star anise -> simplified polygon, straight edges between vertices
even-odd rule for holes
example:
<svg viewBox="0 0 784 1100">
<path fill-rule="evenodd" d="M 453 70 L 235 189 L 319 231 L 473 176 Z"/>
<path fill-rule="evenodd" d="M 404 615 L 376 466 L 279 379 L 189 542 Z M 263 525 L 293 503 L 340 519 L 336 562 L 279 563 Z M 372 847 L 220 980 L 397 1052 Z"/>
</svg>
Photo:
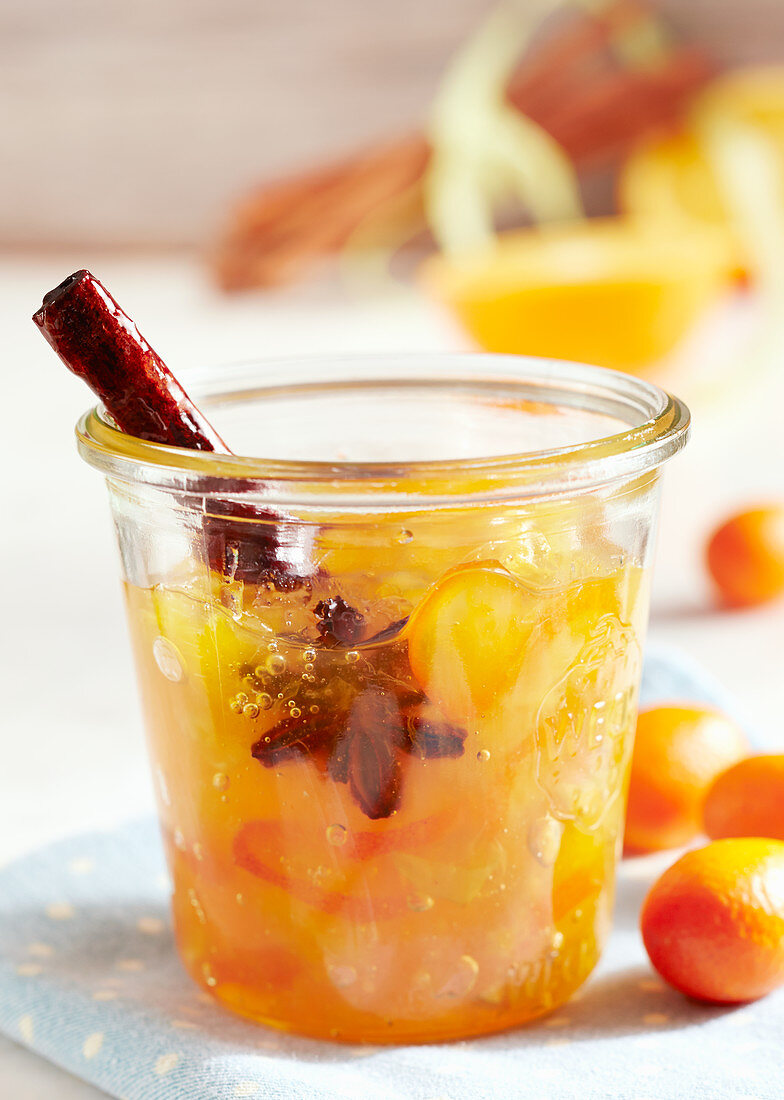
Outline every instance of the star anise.
<svg viewBox="0 0 784 1100">
<path fill-rule="evenodd" d="M 335 738 L 335 716 L 315 716 L 309 715 L 305 717 L 287 717 L 256 741 L 251 748 L 251 755 L 266 767 L 272 768 L 299 755 L 313 755 L 324 750 L 331 751 Z"/>
<path fill-rule="evenodd" d="M 251 753 L 263 766 L 271 768 L 299 756 L 309 756 L 326 762 L 326 770 L 333 782 L 348 784 L 352 796 L 367 817 L 377 819 L 389 817 L 399 806 L 403 791 L 402 753 L 420 759 L 458 758 L 464 751 L 466 731 L 420 714 L 417 709 L 424 696 L 406 689 L 386 691 L 370 687 L 358 692 L 348 712 L 285 718 L 252 745 Z"/>
<path fill-rule="evenodd" d="M 346 728 L 348 785 L 353 797 L 367 817 L 374 819 L 389 817 L 398 807 L 402 791 L 402 767 L 399 754 L 406 740 L 405 724 L 396 699 L 371 687 L 359 695 L 352 708 Z"/>
<path fill-rule="evenodd" d="M 428 699 L 411 677 L 405 645 L 392 642 L 376 647 L 365 646 L 366 663 L 355 667 L 353 675 L 331 676 L 327 685 L 308 697 L 317 713 L 303 707 L 297 717 L 286 716 L 252 745 L 251 753 L 263 766 L 271 768 L 302 755 L 315 759 L 335 783 L 347 784 L 355 802 L 366 816 L 374 820 L 390 817 L 398 807 L 403 793 L 404 756 L 420 759 L 457 758 L 463 753 L 467 732 L 440 719 L 428 705 Z M 320 601 L 314 610 L 324 647 L 339 648 L 359 643 L 366 628 L 363 616 L 339 595 Z M 394 637 L 403 622 L 392 624 Z"/>
</svg>

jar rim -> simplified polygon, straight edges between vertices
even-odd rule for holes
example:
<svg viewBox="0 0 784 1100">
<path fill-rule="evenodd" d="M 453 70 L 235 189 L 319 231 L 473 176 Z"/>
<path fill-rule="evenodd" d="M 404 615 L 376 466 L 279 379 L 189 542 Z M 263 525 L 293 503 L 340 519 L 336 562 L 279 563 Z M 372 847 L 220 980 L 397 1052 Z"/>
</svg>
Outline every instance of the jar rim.
<svg viewBox="0 0 784 1100">
<path fill-rule="evenodd" d="M 125 434 L 112 425 L 100 405 L 81 416 L 76 429 L 79 451 L 85 460 L 113 480 L 199 496 L 257 495 L 269 504 L 346 510 L 486 503 L 511 499 L 531 499 L 583 492 L 611 482 L 634 478 L 657 467 L 683 447 L 689 433 L 689 411 L 679 399 L 642 378 L 613 370 L 566 361 L 485 353 L 407 353 L 390 355 L 326 355 L 260 359 L 223 366 L 192 368 L 182 378 L 190 395 L 207 410 L 216 403 L 341 387 L 393 387 L 484 385 L 513 386 L 530 401 L 566 404 L 627 422 L 626 430 L 566 446 L 485 457 L 404 461 L 327 461 L 276 459 L 191 450 L 152 443 Z"/>
</svg>

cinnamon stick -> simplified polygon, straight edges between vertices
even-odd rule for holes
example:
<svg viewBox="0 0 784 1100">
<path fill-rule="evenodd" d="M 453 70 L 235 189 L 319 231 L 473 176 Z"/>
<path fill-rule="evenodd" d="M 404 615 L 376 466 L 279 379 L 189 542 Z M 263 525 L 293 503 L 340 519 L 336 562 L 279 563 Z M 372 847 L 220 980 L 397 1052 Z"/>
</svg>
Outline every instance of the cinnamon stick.
<svg viewBox="0 0 784 1100">
<path fill-rule="evenodd" d="M 238 205 L 233 215 L 231 225 L 214 258 L 214 270 L 220 285 L 227 290 L 273 285 L 296 278 L 316 259 L 339 250 L 363 221 L 410 188 L 420 185 L 430 155 L 428 143 L 422 134 L 371 149 L 328 167 L 314 170 L 299 177 L 263 186 Z"/>
<path fill-rule="evenodd" d="M 228 447 L 105 287 L 88 271 L 80 269 L 44 296 L 42 307 L 33 315 L 33 321 L 70 371 L 83 379 L 104 405 L 121 431 L 151 442 L 190 449 L 231 454 Z M 279 589 L 294 589 L 306 583 L 313 570 L 310 552 L 312 537 L 303 526 L 229 495 L 204 499 L 201 523 L 210 567 L 234 580 L 270 584 Z M 227 492 L 238 492 L 238 485 L 227 484 Z"/>
<path fill-rule="evenodd" d="M 34 322 L 69 370 L 83 379 L 104 405 L 121 431 L 151 442 L 199 450 L 229 453 L 227 446 L 188 396 L 183 388 L 105 287 L 85 268 L 72 274 L 44 296 L 42 306 L 33 316 Z"/>
</svg>

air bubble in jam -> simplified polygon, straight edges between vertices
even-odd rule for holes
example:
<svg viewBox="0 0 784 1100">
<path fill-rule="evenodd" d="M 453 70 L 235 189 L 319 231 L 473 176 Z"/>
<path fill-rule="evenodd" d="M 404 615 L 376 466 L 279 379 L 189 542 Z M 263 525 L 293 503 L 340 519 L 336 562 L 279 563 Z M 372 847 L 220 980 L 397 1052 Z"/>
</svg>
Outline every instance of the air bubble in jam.
<svg viewBox="0 0 784 1100">
<path fill-rule="evenodd" d="M 426 912 L 433 908 L 434 904 L 434 900 L 430 895 L 413 892 L 408 895 L 407 902 L 407 907 L 413 912 Z"/>
<path fill-rule="evenodd" d="M 335 847 L 341 847 L 345 845 L 347 838 L 347 830 L 342 824 L 332 824 L 326 828 L 326 837 L 329 844 Z"/>
<path fill-rule="evenodd" d="M 239 692 L 229 701 L 229 709 L 235 714 L 240 715 L 244 713 L 245 708 L 249 701 L 247 694 L 244 692 Z"/>
<path fill-rule="evenodd" d="M 260 710 L 258 704 L 249 702 L 243 706 L 242 712 L 245 717 L 252 719 L 258 717 Z"/>
<path fill-rule="evenodd" d="M 414 535 L 408 528 L 402 528 L 395 537 L 395 540 L 398 544 L 405 545 L 412 542 Z"/>
<path fill-rule="evenodd" d="M 345 660 L 347 664 L 355 664 L 359 661 L 360 655 L 358 651 L 354 650 L 349 650 L 345 655 Z"/>
<path fill-rule="evenodd" d="M 223 791 L 227 790 L 230 784 L 230 778 L 228 774 L 224 772 L 216 772 L 213 776 L 212 784 L 215 789 L 219 791 Z"/>
<path fill-rule="evenodd" d="M 184 671 L 182 659 L 175 645 L 167 639 L 159 636 L 153 643 L 152 649 L 155 662 L 162 675 L 170 682 L 177 683 L 184 679 Z"/>
<path fill-rule="evenodd" d="M 491 756 L 490 750 L 483 749 L 476 753 L 478 762 L 486 762 L 490 760 Z"/>
<path fill-rule="evenodd" d="M 285 657 L 273 651 L 267 659 L 265 663 L 267 672 L 272 675 L 278 675 L 284 672 L 286 668 L 286 661 Z"/>
<path fill-rule="evenodd" d="M 272 696 L 267 693 L 261 693 L 256 695 L 255 700 L 261 710 L 267 710 L 271 708 L 273 704 Z"/>
</svg>

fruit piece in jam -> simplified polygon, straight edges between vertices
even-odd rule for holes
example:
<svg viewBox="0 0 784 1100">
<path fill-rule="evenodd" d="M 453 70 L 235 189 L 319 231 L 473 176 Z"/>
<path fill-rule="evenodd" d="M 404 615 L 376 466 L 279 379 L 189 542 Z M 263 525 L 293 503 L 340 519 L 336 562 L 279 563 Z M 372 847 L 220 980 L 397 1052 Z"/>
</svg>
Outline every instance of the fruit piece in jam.
<svg viewBox="0 0 784 1100">
<path fill-rule="evenodd" d="M 375 1041 L 435 1039 L 497 1030 L 536 1016 L 564 1000 L 591 971 L 606 933 L 631 736 L 644 596 L 639 570 L 619 562 L 611 546 L 577 546 L 550 531 L 466 548 L 462 563 L 444 568 L 444 556 L 394 532 L 381 577 L 341 552 L 335 538 L 306 585 L 291 587 L 227 578 L 224 570 L 149 589 L 128 586 L 128 601 L 175 892 L 177 936 L 189 970 L 221 1001 L 255 1019 L 319 1036 Z"/>
<path fill-rule="evenodd" d="M 420 603 L 408 626 L 408 657 L 413 674 L 427 696 L 457 722 L 469 714 L 475 720 L 502 705 L 504 695 L 519 672 L 535 625 L 529 593 L 498 562 L 481 562 L 459 567 L 444 575 Z"/>
</svg>

